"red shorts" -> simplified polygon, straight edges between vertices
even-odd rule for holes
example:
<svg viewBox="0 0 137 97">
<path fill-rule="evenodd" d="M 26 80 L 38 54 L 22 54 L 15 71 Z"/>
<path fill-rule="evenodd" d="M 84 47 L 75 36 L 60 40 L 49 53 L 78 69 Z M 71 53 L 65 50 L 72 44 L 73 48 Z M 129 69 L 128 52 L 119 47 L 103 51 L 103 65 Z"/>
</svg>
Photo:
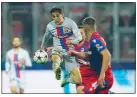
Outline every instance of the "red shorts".
<svg viewBox="0 0 137 97">
<path fill-rule="evenodd" d="M 82 89 L 84 93 L 88 93 L 88 94 L 92 93 L 97 94 L 107 94 L 109 90 L 112 86 L 113 84 L 113 79 L 114 81 L 113 76 L 113 75 L 110 67 L 109 66 L 105 74 L 105 82 L 104 87 L 100 88 L 97 86 L 97 81 L 99 76 L 97 75 L 93 69 L 90 69 L 86 67 L 88 66 L 84 67 L 82 67 L 84 66 L 80 67 L 80 70 L 82 78 L 82 84 L 78 86 L 82 86 Z"/>
</svg>

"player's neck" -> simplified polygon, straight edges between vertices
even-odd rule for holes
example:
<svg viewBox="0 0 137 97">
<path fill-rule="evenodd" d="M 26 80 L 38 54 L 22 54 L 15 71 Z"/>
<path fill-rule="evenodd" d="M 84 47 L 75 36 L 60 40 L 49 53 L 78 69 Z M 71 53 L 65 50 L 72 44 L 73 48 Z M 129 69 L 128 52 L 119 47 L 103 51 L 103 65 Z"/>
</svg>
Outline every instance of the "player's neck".
<svg viewBox="0 0 137 97">
<path fill-rule="evenodd" d="M 21 47 L 16 47 L 15 49 L 15 47 L 12 49 L 16 52 L 20 50 L 18 49 Z"/>
<path fill-rule="evenodd" d="M 88 39 L 89 41 L 90 39 L 90 38 L 95 31 L 96 33 L 96 29 L 90 29 L 88 32 L 88 37 L 87 35 Z"/>
</svg>

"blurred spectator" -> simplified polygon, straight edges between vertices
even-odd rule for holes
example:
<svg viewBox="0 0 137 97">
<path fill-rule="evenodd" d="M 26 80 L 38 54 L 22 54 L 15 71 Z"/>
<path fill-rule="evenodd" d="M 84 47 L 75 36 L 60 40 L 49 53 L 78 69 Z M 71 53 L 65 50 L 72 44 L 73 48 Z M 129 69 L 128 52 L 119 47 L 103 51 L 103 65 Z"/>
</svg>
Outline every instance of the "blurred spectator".
<svg viewBox="0 0 137 97">
<path fill-rule="evenodd" d="M 33 36 L 32 33 L 32 25 L 33 27 L 32 22 L 32 14 L 30 10 L 28 13 L 29 14 L 24 15 L 24 17 L 22 19 L 24 26 L 24 30 L 23 37 L 25 41 L 24 43 L 26 44 L 24 44 L 26 48 L 27 46 L 28 50 L 29 48 L 31 52 L 32 48 L 32 39 L 33 41 L 32 36 Z"/>
<path fill-rule="evenodd" d="M 83 18 L 79 19 L 78 25 L 82 25 L 82 21 L 87 17 L 89 16 L 88 13 L 86 13 L 81 17 Z"/>
<path fill-rule="evenodd" d="M 12 33 L 13 37 L 18 36 L 18 37 L 22 37 L 22 34 L 24 29 L 22 28 L 24 28 L 22 23 L 18 15 L 16 15 L 14 16 L 13 14 L 13 18 L 12 23 L 11 21 L 10 26 L 13 32 Z"/>
<path fill-rule="evenodd" d="M 130 21 L 130 26 L 136 27 L 136 12 L 133 12 L 135 13 L 131 16 Z"/>
</svg>

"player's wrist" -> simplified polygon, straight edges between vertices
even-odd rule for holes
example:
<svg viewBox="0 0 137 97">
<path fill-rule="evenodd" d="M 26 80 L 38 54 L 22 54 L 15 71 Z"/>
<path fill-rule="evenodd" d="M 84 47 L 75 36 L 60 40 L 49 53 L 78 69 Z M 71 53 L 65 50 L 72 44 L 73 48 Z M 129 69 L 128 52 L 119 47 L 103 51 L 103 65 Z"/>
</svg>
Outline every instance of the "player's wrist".
<svg viewBox="0 0 137 97">
<path fill-rule="evenodd" d="M 76 40 L 71 40 L 71 44 L 73 44 L 73 45 L 78 43 L 78 41 Z"/>
<path fill-rule="evenodd" d="M 100 76 L 104 76 L 105 78 L 105 72 L 101 72 L 100 75 Z"/>
</svg>

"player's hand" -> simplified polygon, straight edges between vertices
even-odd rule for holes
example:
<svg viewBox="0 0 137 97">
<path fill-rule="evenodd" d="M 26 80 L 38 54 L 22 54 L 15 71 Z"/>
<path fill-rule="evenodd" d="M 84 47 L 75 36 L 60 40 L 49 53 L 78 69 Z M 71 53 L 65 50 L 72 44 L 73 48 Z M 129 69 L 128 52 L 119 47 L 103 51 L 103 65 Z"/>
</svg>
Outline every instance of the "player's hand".
<svg viewBox="0 0 137 97">
<path fill-rule="evenodd" d="M 66 44 L 73 44 L 71 40 L 66 40 Z"/>
<path fill-rule="evenodd" d="M 78 59 L 78 62 L 84 65 L 89 65 L 89 63 L 84 61 L 80 59 Z"/>
<path fill-rule="evenodd" d="M 77 55 L 77 52 L 73 50 L 69 50 L 71 51 L 68 51 L 68 55 L 74 56 Z"/>
<path fill-rule="evenodd" d="M 98 85 L 99 87 L 103 87 L 104 83 L 105 74 L 103 75 L 101 74 L 98 79 Z"/>
<path fill-rule="evenodd" d="M 20 60 L 19 63 L 20 65 L 24 65 L 25 64 L 25 60 Z"/>
</svg>

